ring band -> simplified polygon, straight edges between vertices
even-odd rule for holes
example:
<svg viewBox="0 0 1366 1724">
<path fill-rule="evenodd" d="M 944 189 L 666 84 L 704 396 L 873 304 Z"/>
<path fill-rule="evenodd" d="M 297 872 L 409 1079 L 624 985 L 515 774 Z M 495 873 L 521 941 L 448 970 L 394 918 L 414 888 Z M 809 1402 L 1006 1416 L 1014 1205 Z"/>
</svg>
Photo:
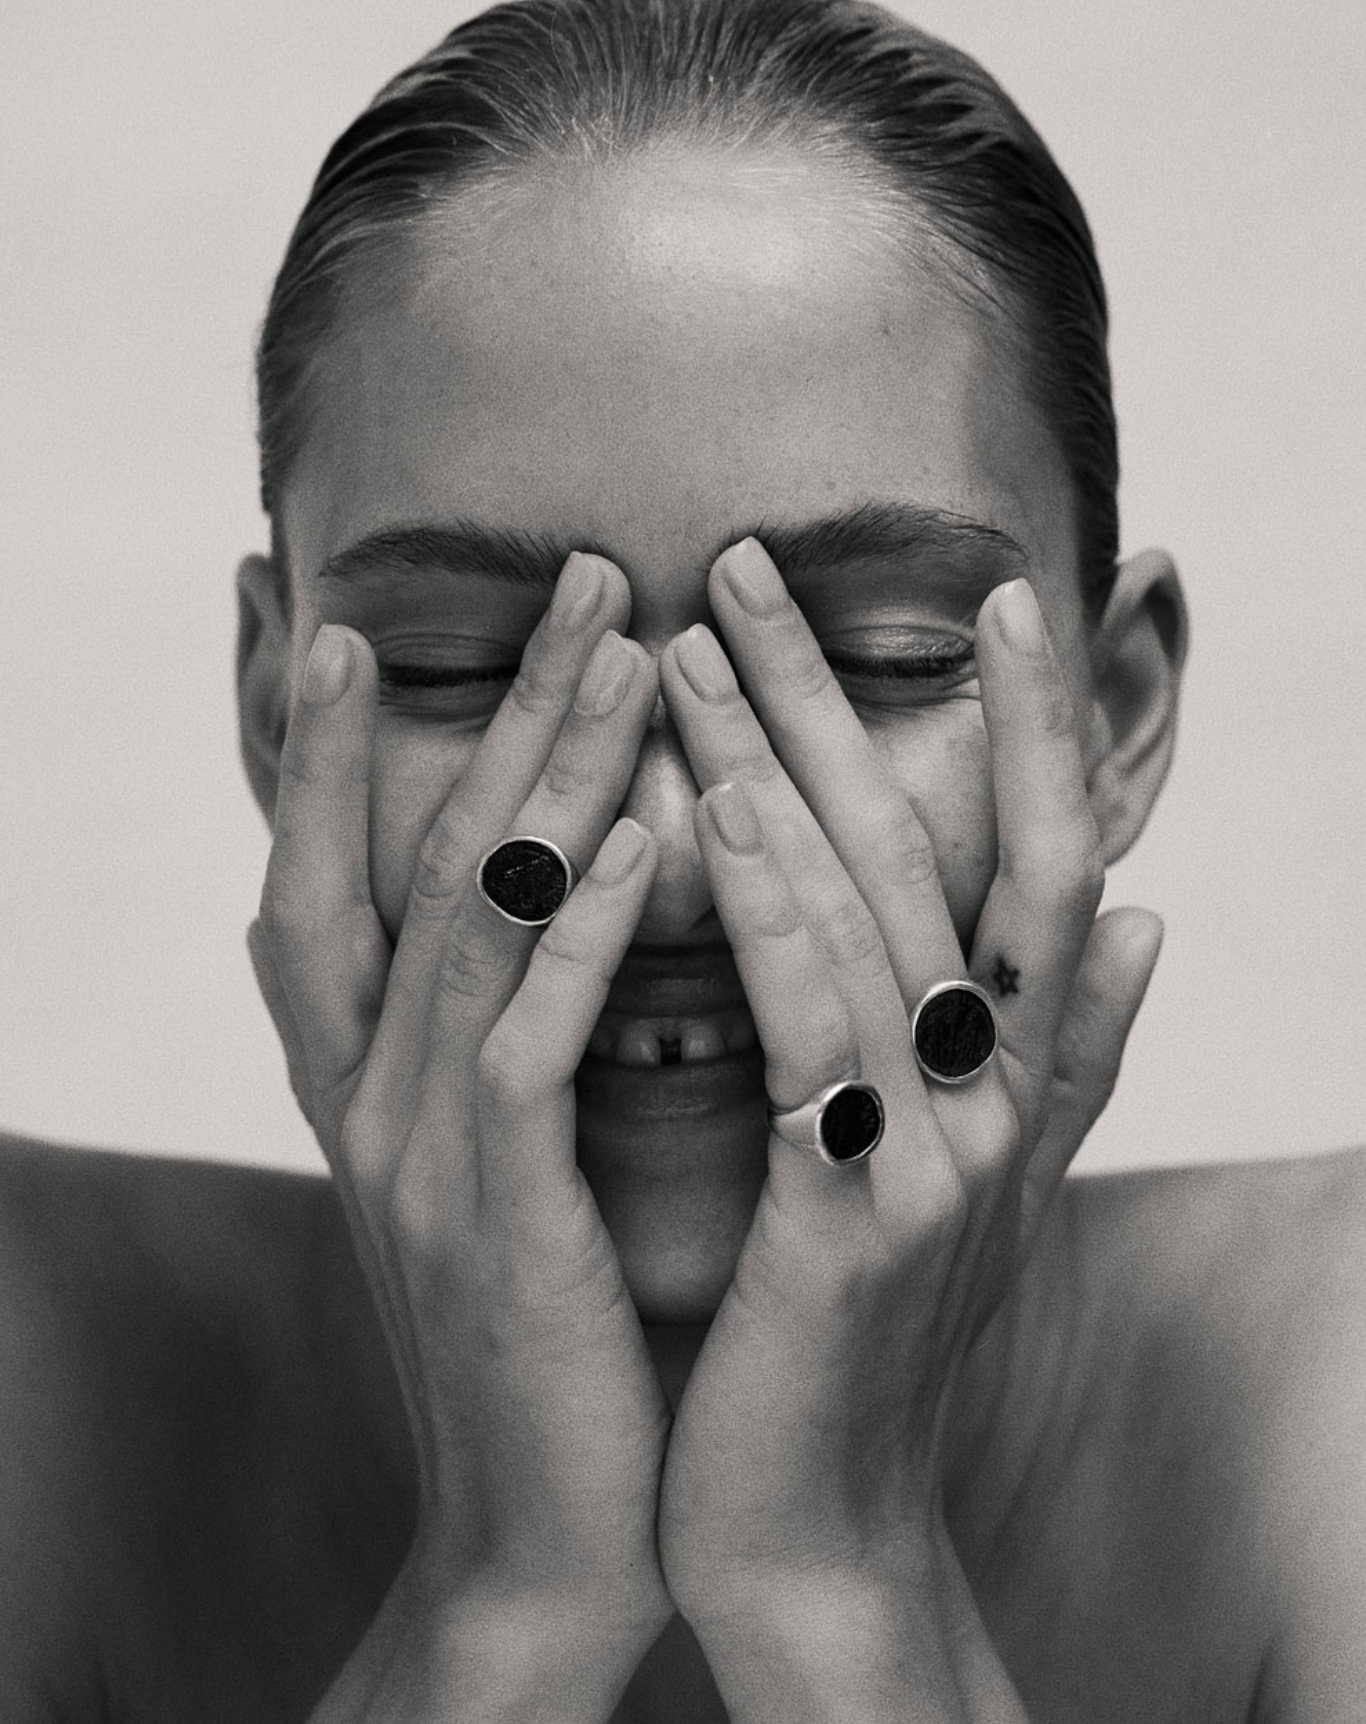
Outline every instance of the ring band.
<svg viewBox="0 0 1366 1724">
<path fill-rule="evenodd" d="M 912 1015 L 910 1029 L 915 1056 L 922 1072 L 939 1084 L 956 1085 L 969 1082 L 988 1066 L 997 1051 L 999 1035 L 995 1011 L 987 992 L 974 982 L 951 980 L 933 986 L 923 995 Z"/>
<path fill-rule="evenodd" d="M 768 1108 L 770 1130 L 796 1148 L 813 1151 L 828 1165 L 849 1165 L 869 1156 L 883 1137 L 885 1115 L 880 1094 L 872 1084 L 845 1080 L 830 1086 L 801 1107 L 783 1113 Z"/>
<path fill-rule="evenodd" d="M 555 917 L 577 882 L 579 874 L 561 848 L 549 841 L 529 835 L 516 835 L 492 847 L 481 859 L 475 876 L 480 894 L 493 910 L 513 924 L 526 927 L 544 927 Z"/>
</svg>

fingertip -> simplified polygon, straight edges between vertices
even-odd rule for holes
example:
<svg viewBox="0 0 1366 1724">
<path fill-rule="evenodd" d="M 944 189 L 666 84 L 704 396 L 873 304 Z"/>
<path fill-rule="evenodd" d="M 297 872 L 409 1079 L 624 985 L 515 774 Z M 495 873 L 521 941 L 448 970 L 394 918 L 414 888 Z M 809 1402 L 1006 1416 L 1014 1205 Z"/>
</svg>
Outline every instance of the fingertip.
<svg viewBox="0 0 1366 1724">
<path fill-rule="evenodd" d="M 561 572 L 561 579 L 572 571 L 581 579 L 596 575 L 599 583 L 596 597 L 585 613 L 585 620 L 594 614 L 603 616 L 609 626 L 622 630 L 629 619 L 632 608 L 631 588 L 621 567 L 600 552 L 575 550 L 571 552 Z"/>
<path fill-rule="evenodd" d="M 616 885 L 646 865 L 654 839 L 648 828 L 628 817 L 622 817 L 613 826 L 604 840 L 589 870 L 590 876 L 600 884 Z"/>
<path fill-rule="evenodd" d="M 1088 948 L 1086 966 L 1093 979 L 1091 985 L 1115 1001 L 1127 1023 L 1131 1023 L 1144 1001 L 1159 957 L 1166 929 L 1161 917 L 1146 908 L 1127 906 L 1106 911 L 1095 923 L 1094 944 Z"/>
<path fill-rule="evenodd" d="M 1126 906 L 1107 911 L 1105 921 L 1114 920 L 1116 936 L 1122 944 L 1124 952 L 1136 965 L 1141 963 L 1145 970 L 1150 973 L 1158 959 L 1165 936 L 1165 923 L 1159 914 L 1147 908 L 1135 906 Z"/>
</svg>

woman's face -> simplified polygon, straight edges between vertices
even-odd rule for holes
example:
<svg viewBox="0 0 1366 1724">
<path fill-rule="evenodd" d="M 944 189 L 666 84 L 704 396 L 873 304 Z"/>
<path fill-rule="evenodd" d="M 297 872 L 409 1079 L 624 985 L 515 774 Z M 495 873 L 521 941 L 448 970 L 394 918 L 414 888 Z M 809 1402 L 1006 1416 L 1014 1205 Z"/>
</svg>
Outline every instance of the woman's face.
<svg viewBox="0 0 1366 1724">
<path fill-rule="evenodd" d="M 844 679 L 847 696 L 933 841 L 949 906 L 965 945 L 994 872 L 995 836 L 988 750 L 969 646 L 975 613 L 989 587 L 1020 572 L 1030 578 L 1075 691 L 1089 688 L 1068 485 L 1054 448 L 984 317 L 906 257 L 905 240 L 842 171 L 785 157 L 650 154 L 608 171 L 525 174 L 490 201 L 436 218 L 395 281 L 347 318 L 322 370 L 317 418 L 284 500 L 284 524 L 294 583 L 293 686 L 319 623 L 340 620 L 364 632 L 386 666 L 512 667 L 550 597 L 545 585 L 512 584 L 492 566 L 374 566 L 341 579 L 319 575 L 341 553 L 383 529 L 464 524 L 549 545 L 551 572 L 569 549 L 594 547 L 620 566 L 631 589 L 630 633 L 653 653 L 709 612 L 707 570 L 722 548 L 755 532 L 771 546 L 817 639 L 844 652 L 944 658 L 943 674 L 898 680 Z M 657 1317 L 700 1315 L 723 1292 L 763 1177 L 766 1137 L 758 1057 L 737 1083 L 675 1065 L 580 1084 L 579 1153 L 643 1310 Z M 437 809 L 465 768 L 508 681 L 454 688 L 390 688 L 380 713 L 372 795 L 372 891 L 391 934 L 397 932 L 418 847 Z M 649 726 L 623 810 L 655 833 L 660 863 L 635 940 L 668 950 L 724 941 L 692 827 L 699 787 L 663 700 Z M 798 558 L 789 530 L 835 519 L 872 503 L 935 511 L 1006 534 L 1019 555 L 954 529 L 897 544 L 813 534 Z"/>
</svg>

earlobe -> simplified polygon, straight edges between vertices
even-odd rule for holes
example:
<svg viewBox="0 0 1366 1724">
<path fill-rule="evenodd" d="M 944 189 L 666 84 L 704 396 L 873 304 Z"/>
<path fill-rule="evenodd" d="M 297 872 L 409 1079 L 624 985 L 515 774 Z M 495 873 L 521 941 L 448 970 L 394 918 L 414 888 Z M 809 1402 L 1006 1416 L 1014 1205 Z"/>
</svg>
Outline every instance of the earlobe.
<svg viewBox="0 0 1366 1724">
<path fill-rule="evenodd" d="M 245 557 L 237 568 L 236 583 L 238 601 L 237 681 L 240 749 L 251 789 L 268 822 L 272 819 L 278 786 L 280 758 L 289 711 L 291 640 L 290 608 L 285 576 L 271 558 L 257 554 Z"/>
<path fill-rule="evenodd" d="M 1092 645 L 1097 746 L 1088 754 L 1088 787 L 1107 866 L 1125 854 L 1140 834 L 1166 778 L 1174 750 L 1181 679 L 1189 644 L 1189 619 L 1176 567 L 1166 551 L 1147 549 L 1123 563 Z"/>
</svg>

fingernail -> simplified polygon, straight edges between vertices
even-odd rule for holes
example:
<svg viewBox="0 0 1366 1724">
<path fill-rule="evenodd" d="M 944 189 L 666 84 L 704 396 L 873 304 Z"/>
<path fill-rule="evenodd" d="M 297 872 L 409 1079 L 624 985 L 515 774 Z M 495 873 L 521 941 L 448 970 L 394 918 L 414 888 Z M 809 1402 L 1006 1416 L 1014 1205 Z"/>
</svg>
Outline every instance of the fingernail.
<svg viewBox="0 0 1366 1724">
<path fill-rule="evenodd" d="M 574 703 L 576 712 L 593 716 L 603 716 L 619 704 L 633 675 L 636 661 L 622 637 L 616 631 L 608 629 L 598 642 L 581 679 Z"/>
<path fill-rule="evenodd" d="M 727 659 L 712 634 L 704 625 L 695 624 L 679 637 L 677 647 L 678 662 L 695 693 L 703 700 L 720 701 L 738 693 L 738 685 Z"/>
<path fill-rule="evenodd" d="M 333 625 L 322 625 L 316 635 L 307 659 L 301 689 L 302 698 L 312 704 L 323 706 L 331 704 L 341 696 L 349 681 L 351 656 L 349 646 L 343 633 Z"/>
<path fill-rule="evenodd" d="M 1045 654 L 1046 645 L 1039 608 L 1028 581 L 1017 578 L 998 589 L 996 614 L 1002 634 L 1011 648 L 1024 655 L 1035 657 Z"/>
<path fill-rule="evenodd" d="M 735 599 L 747 613 L 757 616 L 771 616 L 781 608 L 787 596 L 783 582 L 767 553 L 757 539 L 751 537 L 726 552 L 722 561 L 721 578 Z"/>
<path fill-rule="evenodd" d="M 587 622 L 596 609 L 601 598 L 604 581 L 601 565 L 594 559 L 574 552 L 567 560 L 558 578 L 552 602 L 551 611 L 553 621 L 566 632 L 575 632 Z"/>
<path fill-rule="evenodd" d="M 594 878 L 606 884 L 613 884 L 625 878 L 634 868 L 644 853 L 645 845 L 645 829 L 630 818 L 623 818 L 614 825 L 601 846 L 589 871 Z"/>
<path fill-rule="evenodd" d="M 715 787 L 706 798 L 708 810 L 724 844 L 734 853 L 751 853 L 760 849 L 763 843 L 762 832 L 752 803 L 743 785 L 733 781 Z"/>
</svg>

